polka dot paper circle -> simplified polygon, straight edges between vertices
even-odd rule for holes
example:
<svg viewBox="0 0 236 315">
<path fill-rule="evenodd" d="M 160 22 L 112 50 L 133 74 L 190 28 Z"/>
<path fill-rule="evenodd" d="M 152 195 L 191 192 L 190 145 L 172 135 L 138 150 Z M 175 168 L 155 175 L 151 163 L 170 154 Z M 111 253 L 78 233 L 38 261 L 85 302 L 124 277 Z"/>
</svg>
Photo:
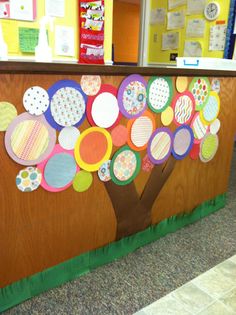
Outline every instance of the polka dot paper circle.
<svg viewBox="0 0 236 315">
<path fill-rule="evenodd" d="M 170 78 L 166 77 L 153 77 L 149 80 L 147 89 L 148 93 L 148 104 L 151 110 L 157 113 L 164 111 L 170 104 L 172 99 L 173 94 L 173 90 L 172 81 Z"/>
<path fill-rule="evenodd" d="M 17 111 L 14 105 L 8 102 L 0 102 L 0 131 L 6 131 L 9 125 L 14 119 L 17 115 Z"/>
<path fill-rule="evenodd" d="M 26 90 L 23 97 L 23 104 L 27 112 L 28 112 L 32 115 L 36 115 L 37 116 L 43 114 L 48 109 L 49 105 L 49 96 L 46 90 L 38 86 L 34 86 Z"/>
<path fill-rule="evenodd" d="M 99 92 L 101 85 L 101 77 L 96 75 L 83 75 L 81 78 L 80 84 L 83 91 L 86 95 L 91 96 L 95 95 Z"/>
<path fill-rule="evenodd" d="M 118 101 L 120 109 L 120 110 L 125 117 L 130 118 L 134 118 L 140 116 L 145 110 L 147 106 L 146 99 L 146 90 L 147 84 L 143 77 L 139 75 L 131 75 L 126 78 L 122 82 L 118 91 Z"/>
<path fill-rule="evenodd" d="M 173 147 L 172 152 L 173 156 L 178 160 L 184 159 L 189 153 L 192 148 L 194 138 L 192 129 L 189 126 L 185 125 L 186 126 L 181 126 L 176 129 L 174 133 Z"/>
<path fill-rule="evenodd" d="M 111 162 L 110 172 L 112 181 L 118 185 L 126 185 L 133 181 L 135 179 L 139 172 L 141 167 L 141 162 L 140 157 L 138 153 L 132 150 L 127 146 L 124 146 L 116 152 Z"/>
<path fill-rule="evenodd" d="M 174 118 L 174 113 L 173 108 L 169 106 L 169 107 L 166 108 L 161 114 L 161 121 L 164 126 L 169 126 L 172 122 Z"/>
<path fill-rule="evenodd" d="M 200 154 L 199 154 L 201 161 L 206 162 L 207 162 L 211 161 L 214 157 L 218 149 L 219 144 L 219 140 L 217 135 L 207 134 L 202 141 L 200 145 Z"/>
<path fill-rule="evenodd" d="M 171 132 L 168 128 L 164 127 L 165 128 L 158 128 L 153 134 L 149 141 L 148 146 L 148 154 L 150 161 L 154 164 L 161 164 L 165 162 L 169 157 L 171 153 L 173 140 L 173 136 Z"/>
<path fill-rule="evenodd" d="M 215 92 L 211 92 L 208 100 L 205 106 L 201 112 L 200 110 L 200 117 L 203 123 L 207 124 L 205 125 L 210 125 L 217 117 L 219 113 L 220 109 L 220 100 L 218 94 Z"/>
<path fill-rule="evenodd" d="M 188 91 L 181 94 L 178 94 L 175 98 L 173 102 L 174 116 L 174 122 L 178 125 L 189 124 L 195 112 L 195 101 L 192 94 Z"/>
<path fill-rule="evenodd" d="M 187 90 L 188 86 L 188 78 L 186 77 L 177 77 L 176 80 L 176 88 L 179 93 L 182 93 Z"/>
<path fill-rule="evenodd" d="M 127 141 L 128 135 L 128 131 L 126 127 L 122 125 L 119 125 L 112 129 L 111 134 L 113 145 L 119 147 L 123 146 Z"/>
<path fill-rule="evenodd" d="M 111 160 L 107 160 L 109 161 L 104 162 L 100 167 L 98 171 L 98 176 L 101 181 L 106 182 L 110 180 L 111 178 L 110 172 L 110 168 Z"/>
<path fill-rule="evenodd" d="M 72 126 L 73 127 L 66 127 L 61 130 L 58 137 L 59 145 L 60 143 L 61 147 L 65 149 L 66 150 L 71 150 L 75 148 L 75 145 L 79 136 L 80 136 L 80 132 L 77 128 Z"/>
<path fill-rule="evenodd" d="M 192 94 L 193 94 L 196 104 L 196 110 L 198 111 L 202 109 L 203 109 L 208 100 L 209 95 L 211 88 L 209 80 L 207 78 L 203 77 L 204 78 L 194 78 L 191 83 L 189 89 Z"/>
<path fill-rule="evenodd" d="M 193 129 L 194 139 L 195 137 L 194 141 L 195 143 L 199 143 L 203 138 L 206 134 L 208 132 L 209 128 L 208 126 L 204 124 L 200 118 L 200 116 L 199 112 L 197 113 L 196 113 L 192 121 L 191 125 L 192 131 Z"/>
<path fill-rule="evenodd" d="M 73 181 L 73 187 L 76 192 L 84 192 L 88 190 L 92 184 L 93 181 L 93 177 L 91 173 L 83 170 L 81 170 L 81 171 L 77 173 Z"/>
<path fill-rule="evenodd" d="M 18 189 L 23 192 L 31 192 L 35 190 L 39 187 L 42 180 L 42 174 L 40 170 L 34 167 L 27 167 L 19 172 L 16 178 L 16 184 Z"/>
</svg>

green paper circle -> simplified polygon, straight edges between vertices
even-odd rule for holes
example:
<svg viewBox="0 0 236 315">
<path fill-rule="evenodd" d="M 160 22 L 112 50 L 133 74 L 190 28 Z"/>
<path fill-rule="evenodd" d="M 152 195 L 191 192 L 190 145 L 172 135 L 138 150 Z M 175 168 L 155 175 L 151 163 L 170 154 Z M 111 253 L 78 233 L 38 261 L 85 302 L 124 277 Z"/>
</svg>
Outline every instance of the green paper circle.
<svg viewBox="0 0 236 315">
<path fill-rule="evenodd" d="M 114 155 L 111 162 L 110 169 L 110 173 L 112 181 L 116 184 L 122 186 L 126 185 L 130 183 L 135 179 L 139 172 L 141 168 L 141 163 L 140 154 L 137 152 L 133 150 L 128 146 L 124 146 L 118 150 Z M 133 174 L 129 179 L 125 181 L 121 181 L 117 179 L 115 175 L 113 170 L 114 164 L 115 161 L 117 156 L 124 151 L 126 151 L 127 150 L 132 151 L 135 155 L 137 163 L 136 166 L 136 168 Z"/>
<path fill-rule="evenodd" d="M 148 105 L 151 110 L 156 113 L 160 113 L 162 112 L 171 104 L 173 95 L 173 86 L 172 79 L 168 77 L 160 77 L 154 76 L 156 77 L 151 77 L 149 81 L 148 80 L 147 93 L 147 99 Z M 150 94 L 150 90 L 152 83 L 157 79 L 164 79 L 167 83 L 169 87 L 169 92 L 170 94 L 168 100 L 164 106 L 160 109 L 155 109 L 152 105 L 149 98 Z"/>
<path fill-rule="evenodd" d="M 83 192 L 89 189 L 93 181 L 93 177 L 91 173 L 83 170 L 82 170 L 78 172 L 74 178 L 73 183 L 73 187 L 76 192 Z"/>
<path fill-rule="evenodd" d="M 199 111 L 203 109 L 207 102 L 210 95 L 211 87 L 210 83 L 207 77 L 195 77 L 191 82 L 189 87 L 189 91 L 192 93 L 195 100 L 196 106 L 196 111 Z M 194 87 L 194 85 L 199 79 L 204 80 L 205 80 L 208 90 L 208 95 L 206 97 L 205 101 L 201 104 L 199 106 L 198 102 L 199 102 L 194 95 L 193 91 Z"/>
</svg>

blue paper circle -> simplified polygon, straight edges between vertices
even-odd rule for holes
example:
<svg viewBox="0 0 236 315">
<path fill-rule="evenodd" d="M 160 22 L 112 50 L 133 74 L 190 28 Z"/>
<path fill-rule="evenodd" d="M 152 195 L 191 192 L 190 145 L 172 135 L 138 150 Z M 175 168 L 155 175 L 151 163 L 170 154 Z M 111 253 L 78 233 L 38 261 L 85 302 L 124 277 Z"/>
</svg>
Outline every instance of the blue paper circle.
<svg viewBox="0 0 236 315">
<path fill-rule="evenodd" d="M 172 154 L 175 158 L 175 159 L 180 160 L 184 159 L 190 152 L 193 146 L 194 140 L 194 134 L 190 126 L 186 125 L 183 125 L 179 127 L 175 130 L 173 137 L 173 141 Z M 175 152 L 174 148 L 174 144 L 175 138 L 179 131 L 181 130 L 184 129 L 188 131 L 190 135 L 190 143 L 187 149 L 184 154 L 180 155 Z"/>
<path fill-rule="evenodd" d="M 52 187 L 55 188 L 62 188 L 66 186 L 71 182 L 72 182 L 74 177 L 76 174 L 76 168 L 77 168 L 75 160 L 73 156 L 69 154 L 65 153 L 58 153 L 60 154 L 56 154 L 51 158 L 49 159 L 45 167 L 44 173 L 44 177 L 47 184 Z"/>
<path fill-rule="evenodd" d="M 87 97 L 85 93 L 83 91 L 80 85 L 76 82 L 72 80 L 60 80 L 50 87 L 48 90 L 50 104 L 53 97 L 57 91 L 63 88 L 70 87 L 75 89 L 81 93 L 84 99 L 86 105 L 87 101 Z M 44 115 L 49 124 L 55 129 L 59 131 L 63 129 L 64 127 L 58 124 L 54 119 L 52 115 L 50 105 Z M 83 122 L 85 118 L 86 114 L 86 109 L 85 107 L 85 111 L 80 121 L 74 125 L 76 127 L 80 126 Z"/>
</svg>

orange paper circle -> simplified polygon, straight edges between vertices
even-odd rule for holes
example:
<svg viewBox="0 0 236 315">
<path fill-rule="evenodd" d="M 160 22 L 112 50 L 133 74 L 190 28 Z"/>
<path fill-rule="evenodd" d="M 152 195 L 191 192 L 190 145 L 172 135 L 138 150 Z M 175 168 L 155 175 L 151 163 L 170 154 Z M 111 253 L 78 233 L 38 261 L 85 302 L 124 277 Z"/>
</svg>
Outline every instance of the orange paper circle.
<svg viewBox="0 0 236 315">
<path fill-rule="evenodd" d="M 119 125 L 112 129 L 111 134 L 113 145 L 117 146 L 115 147 L 120 147 L 124 145 L 127 142 L 128 132 L 126 127 L 122 125 Z"/>
</svg>

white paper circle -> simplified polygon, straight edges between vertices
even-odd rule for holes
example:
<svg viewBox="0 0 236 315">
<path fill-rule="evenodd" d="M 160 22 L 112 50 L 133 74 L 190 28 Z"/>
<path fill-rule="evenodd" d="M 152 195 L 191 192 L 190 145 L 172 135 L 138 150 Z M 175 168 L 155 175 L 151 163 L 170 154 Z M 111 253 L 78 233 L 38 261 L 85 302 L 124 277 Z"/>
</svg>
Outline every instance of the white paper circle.
<svg viewBox="0 0 236 315">
<path fill-rule="evenodd" d="M 216 119 L 210 126 L 210 133 L 214 135 L 217 134 L 220 129 L 221 125 L 221 123 L 219 119 Z"/>
<path fill-rule="evenodd" d="M 119 115 L 119 108 L 117 98 L 112 94 L 108 92 L 104 92 L 104 93 L 99 94 L 95 99 L 92 105 L 92 110 L 91 112 L 94 123 L 98 126 L 102 128 L 108 128 L 112 126 L 116 121 Z"/>
<path fill-rule="evenodd" d="M 73 127 L 66 127 L 61 130 L 59 134 L 58 140 L 61 147 L 67 150 L 73 150 L 75 147 L 76 142 L 79 136 L 80 136 L 80 132 L 77 128 L 72 126 Z"/>
<path fill-rule="evenodd" d="M 49 105 L 49 96 L 46 90 L 38 86 L 34 86 L 26 90 L 23 97 L 23 104 L 27 112 L 28 112 L 32 115 L 34 115 L 38 116 L 44 113 L 48 109 Z"/>
<path fill-rule="evenodd" d="M 131 140 L 133 144 L 137 147 L 141 147 L 145 146 L 148 142 L 152 134 L 153 130 L 153 124 L 150 118 L 146 116 L 142 116 L 138 118 L 134 121 L 134 122 L 131 129 Z"/>
</svg>

